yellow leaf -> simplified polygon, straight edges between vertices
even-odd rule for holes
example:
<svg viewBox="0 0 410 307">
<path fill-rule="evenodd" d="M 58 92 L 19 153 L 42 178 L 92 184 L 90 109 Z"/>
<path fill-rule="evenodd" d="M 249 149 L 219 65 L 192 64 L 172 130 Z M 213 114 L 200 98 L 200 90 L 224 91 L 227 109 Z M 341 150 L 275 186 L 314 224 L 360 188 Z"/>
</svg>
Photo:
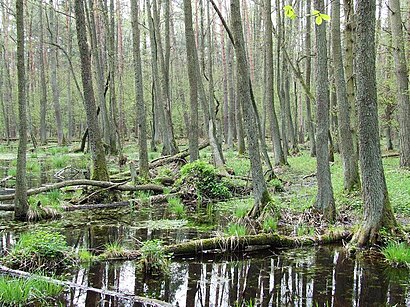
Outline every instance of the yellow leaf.
<svg viewBox="0 0 410 307">
<path fill-rule="evenodd" d="M 330 20 L 330 16 L 326 14 L 320 14 L 321 18 L 326 21 L 329 21 Z"/>
<path fill-rule="evenodd" d="M 316 17 L 315 21 L 317 25 L 321 25 L 323 20 L 321 16 L 320 15 Z"/>
<path fill-rule="evenodd" d="M 312 13 L 312 15 L 317 16 L 321 15 L 319 14 L 321 13 L 317 10 L 313 10 Z"/>
</svg>

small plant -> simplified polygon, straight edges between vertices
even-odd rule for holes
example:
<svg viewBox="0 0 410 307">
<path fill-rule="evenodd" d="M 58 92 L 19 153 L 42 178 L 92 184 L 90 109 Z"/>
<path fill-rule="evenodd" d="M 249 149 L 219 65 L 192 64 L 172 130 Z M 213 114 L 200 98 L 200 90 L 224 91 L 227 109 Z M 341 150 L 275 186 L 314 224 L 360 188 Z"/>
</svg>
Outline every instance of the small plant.
<svg viewBox="0 0 410 307">
<path fill-rule="evenodd" d="M 216 169 L 211 165 L 204 161 L 199 160 L 192 162 L 185 165 L 181 168 L 181 181 L 191 186 L 193 186 L 196 192 L 202 196 L 212 199 L 224 199 L 229 198 L 231 194 L 226 184 L 221 179 L 218 175 Z"/>
<path fill-rule="evenodd" d="M 104 244 L 105 251 L 104 252 L 101 256 L 103 258 L 114 258 L 126 256 L 127 252 L 120 242 L 116 241 L 113 242 L 111 242 Z"/>
<path fill-rule="evenodd" d="M 389 263 L 395 266 L 405 266 L 410 267 L 410 246 L 407 244 L 403 242 L 390 241 L 386 246 L 382 248 L 381 252 Z"/>
<path fill-rule="evenodd" d="M 245 226 L 240 224 L 233 223 L 228 225 L 226 232 L 229 236 L 234 236 L 238 237 L 247 235 L 247 230 Z"/>
<path fill-rule="evenodd" d="M 62 168 L 68 165 L 69 161 L 70 161 L 70 157 L 66 155 L 57 155 L 53 156 L 51 161 L 52 165 L 53 168 L 57 169 Z"/>
<path fill-rule="evenodd" d="M 234 213 L 235 217 L 239 219 L 244 218 L 247 214 L 250 208 L 250 206 L 246 203 L 241 203 L 235 208 L 235 212 Z"/>
<path fill-rule="evenodd" d="M 135 197 L 139 200 L 144 204 L 149 204 L 150 202 L 151 193 L 148 191 L 138 191 L 136 192 L 135 193 Z"/>
<path fill-rule="evenodd" d="M 34 221 L 51 218 L 56 218 L 61 216 L 62 209 L 61 204 L 61 200 L 64 198 L 60 190 L 54 190 L 47 193 L 30 196 L 28 200 L 29 203 L 28 218 L 29 221 Z"/>
<path fill-rule="evenodd" d="M 271 180 L 270 179 L 269 184 L 270 186 L 274 187 L 275 191 L 283 191 L 283 186 L 282 181 L 277 178 L 275 178 Z"/>
<path fill-rule="evenodd" d="M 266 232 L 273 232 L 277 230 L 277 219 L 271 216 L 268 216 L 263 222 L 263 230 Z"/>
<path fill-rule="evenodd" d="M 296 230 L 297 232 L 297 236 L 306 236 L 304 235 L 313 236 L 315 233 L 315 229 L 312 227 L 310 227 L 302 225 L 298 225 Z"/>
<path fill-rule="evenodd" d="M 97 257 L 93 255 L 90 251 L 84 249 L 80 249 L 78 252 L 78 257 L 80 262 L 83 263 L 90 263 L 94 261 Z"/>
<path fill-rule="evenodd" d="M 63 235 L 57 232 L 53 232 L 44 230 L 37 230 L 33 232 L 23 233 L 20 237 L 17 242 L 7 255 L 2 259 L 5 264 L 13 268 L 32 271 L 42 269 L 50 271 L 54 271 L 63 270 L 75 263 L 75 258 L 71 248 L 67 244 Z"/>
<path fill-rule="evenodd" d="M 41 303 L 51 304 L 50 300 L 56 300 L 64 290 L 63 286 L 51 283 L 39 278 L 32 277 L 27 279 L 17 278 L 13 278 L 2 276 L 0 279 L 0 302 L 1 306 L 19 306 L 36 305 L 34 306 L 42 305 Z"/>
<path fill-rule="evenodd" d="M 28 172 L 35 173 L 39 173 L 41 169 L 41 166 L 38 161 L 32 160 L 28 160 L 26 165 L 26 169 Z"/>
<path fill-rule="evenodd" d="M 140 249 L 141 256 L 139 261 L 144 273 L 151 275 L 161 275 L 168 274 L 169 272 L 170 258 L 170 254 L 167 254 L 165 251 L 161 241 L 157 240 L 148 240 L 150 241 L 145 241 Z"/>
<path fill-rule="evenodd" d="M 171 213 L 172 213 L 178 217 L 178 218 L 182 218 L 185 217 L 186 214 L 185 207 L 180 198 L 173 197 L 168 199 L 168 207 Z"/>
</svg>

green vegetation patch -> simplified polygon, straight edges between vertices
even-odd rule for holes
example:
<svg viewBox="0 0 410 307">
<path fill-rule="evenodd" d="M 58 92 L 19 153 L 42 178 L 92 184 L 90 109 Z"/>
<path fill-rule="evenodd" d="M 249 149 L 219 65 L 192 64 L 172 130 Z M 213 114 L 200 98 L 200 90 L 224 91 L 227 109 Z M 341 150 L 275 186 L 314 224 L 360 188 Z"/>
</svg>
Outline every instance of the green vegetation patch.
<svg viewBox="0 0 410 307">
<path fill-rule="evenodd" d="M 59 296 L 63 293 L 64 289 L 63 286 L 48 282 L 39 278 L 32 277 L 27 279 L 6 277 L 7 276 L 0 276 L 0 302 L 1 306 L 25 306 L 30 305 L 39 306 L 47 304 L 47 305 L 51 306 L 58 301 Z"/>
<path fill-rule="evenodd" d="M 51 272 L 61 271 L 71 266 L 76 262 L 74 254 L 71 248 L 67 244 L 63 235 L 57 232 L 53 232 L 45 230 L 36 230 L 32 232 L 23 233 L 20 237 L 17 242 L 5 257 L 1 261 L 7 266 L 12 268 L 31 271 L 38 270 L 53 271 Z"/>
<path fill-rule="evenodd" d="M 389 263 L 394 266 L 403 266 L 410 267 L 410 246 L 407 244 L 403 242 L 390 241 L 386 246 L 382 248 L 381 252 Z"/>
<path fill-rule="evenodd" d="M 150 275 L 164 275 L 169 273 L 170 259 L 171 255 L 165 252 L 162 242 L 159 240 L 148 240 L 143 243 L 140 249 L 140 258 L 139 263 L 144 273 Z"/>
</svg>

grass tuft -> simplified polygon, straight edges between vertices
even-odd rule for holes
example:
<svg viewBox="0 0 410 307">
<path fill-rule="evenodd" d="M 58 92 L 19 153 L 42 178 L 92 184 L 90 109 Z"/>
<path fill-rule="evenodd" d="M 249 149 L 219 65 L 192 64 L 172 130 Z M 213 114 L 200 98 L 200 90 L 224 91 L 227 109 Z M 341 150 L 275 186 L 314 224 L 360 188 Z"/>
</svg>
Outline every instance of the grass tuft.
<svg viewBox="0 0 410 307">
<path fill-rule="evenodd" d="M 390 241 L 386 246 L 382 248 L 381 252 L 389 263 L 394 266 L 405 266 L 410 267 L 410 246 L 407 244 L 403 242 Z"/>
</svg>

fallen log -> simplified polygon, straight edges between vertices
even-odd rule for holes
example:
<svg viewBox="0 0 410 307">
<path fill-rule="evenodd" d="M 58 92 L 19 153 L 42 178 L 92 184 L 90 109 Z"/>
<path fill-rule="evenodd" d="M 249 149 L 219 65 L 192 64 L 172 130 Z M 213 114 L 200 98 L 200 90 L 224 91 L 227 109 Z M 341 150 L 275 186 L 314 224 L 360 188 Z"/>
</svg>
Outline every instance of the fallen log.
<svg viewBox="0 0 410 307">
<path fill-rule="evenodd" d="M 113 189 L 121 191 L 152 191 L 162 193 L 163 191 L 163 187 L 159 185 L 152 184 L 140 185 L 135 186 L 127 184 L 127 181 L 120 185 L 116 183 L 101 181 L 82 179 L 76 180 L 68 180 L 45 186 L 28 190 L 27 195 L 29 196 L 38 194 L 53 190 L 70 186 L 94 186 L 104 188 L 108 188 L 113 187 Z M 0 201 L 9 200 L 13 200 L 16 194 L 10 194 L 8 195 L 0 195 Z"/>
<path fill-rule="evenodd" d="M 123 293 L 107 290 L 85 286 L 72 282 L 60 280 L 44 276 L 29 273 L 24 271 L 18 270 L 14 270 L 0 264 L 0 272 L 14 277 L 25 278 L 34 278 L 69 288 L 74 288 L 86 291 L 89 291 L 121 299 L 126 300 L 132 303 L 141 303 L 145 305 L 159 307 L 171 307 L 172 304 L 155 299 L 148 298 L 130 294 Z"/>
<path fill-rule="evenodd" d="M 399 157 L 400 155 L 400 153 L 396 152 L 390 152 L 392 153 L 387 153 L 382 155 L 382 158 Z"/>
<path fill-rule="evenodd" d="M 132 200 L 116 202 L 104 204 L 95 204 L 73 205 L 67 205 L 61 207 L 65 211 L 85 210 L 102 209 L 111 209 L 131 206 L 132 203 L 136 204 L 135 203 L 139 204 L 137 199 L 130 199 Z M 159 203 L 164 202 L 171 198 L 174 198 L 180 196 L 180 193 L 171 193 L 169 194 L 163 194 L 151 196 L 149 199 L 149 203 Z M 14 211 L 14 204 L 4 204 L 0 206 L 0 211 Z"/>
<path fill-rule="evenodd" d="M 327 244 L 335 243 L 350 239 L 351 235 L 350 231 L 344 230 L 342 231 L 332 231 L 326 234 L 313 236 L 308 236 L 292 237 L 273 233 L 269 234 L 263 233 L 255 235 L 220 237 L 209 238 L 189 241 L 171 245 L 164 246 L 164 253 L 173 253 L 173 256 L 196 256 L 203 253 L 221 253 L 250 251 L 256 248 L 260 250 L 272 248 L 291 248 L 303 246 L 310 246 L 318 244 L 322 245 Z M 139 258 L 140 254 L 138 250 L 127 251 L 121 256 L 117 256 L 114 258 L 109 258 L 109 260 L 129 260 Z M 108 260 L 102 258 L 99 260 Z"/>
</svg>

